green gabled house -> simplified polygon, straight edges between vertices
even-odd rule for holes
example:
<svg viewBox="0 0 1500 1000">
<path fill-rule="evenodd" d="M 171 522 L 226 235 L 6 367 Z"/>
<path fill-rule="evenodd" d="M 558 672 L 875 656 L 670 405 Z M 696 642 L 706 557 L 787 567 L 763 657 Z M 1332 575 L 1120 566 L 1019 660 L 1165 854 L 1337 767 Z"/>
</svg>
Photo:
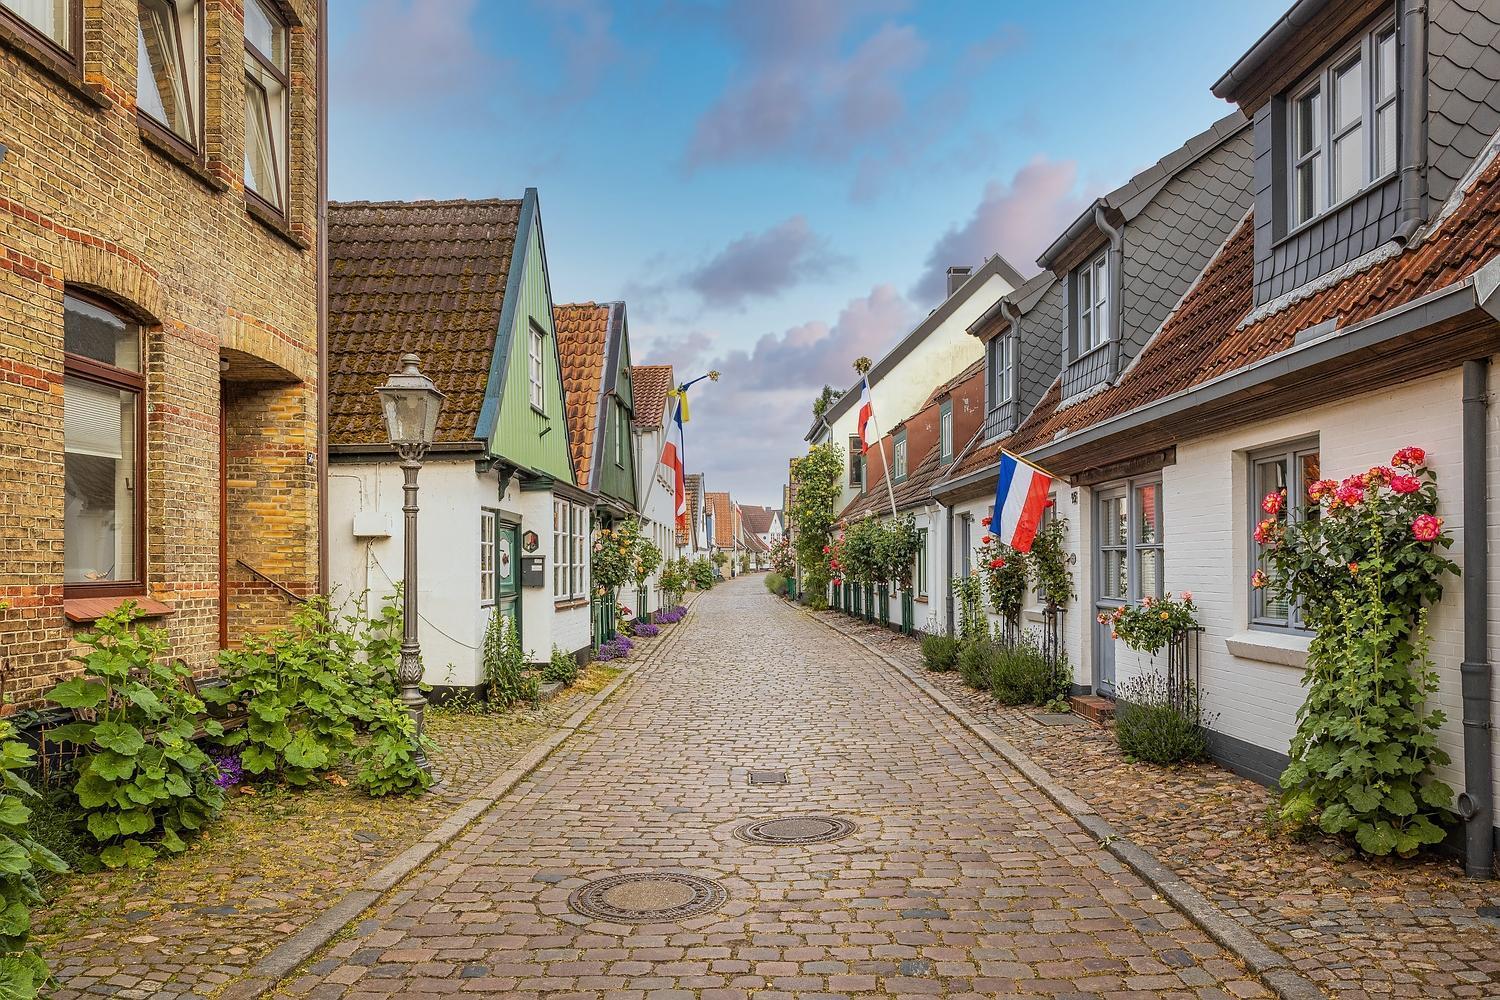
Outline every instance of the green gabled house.
<svg viewBox="0 0 1500 1000">
<path fill-rule="evenodd" d="M 387 443 L 373 389 L 393 370 L 404 351 L 418 354 L 422 368 L 446 395 L 436 441 L 421 472 L 419 570 L 422 607 L 421 637 L 428 684 L 477 688 L 484 678 L 481 657 L 485 627 L 494 613 L 516 620 L 529 659 L 545 662 L 554 646 L 587 657 L 592 649 L 589 555 L 595 496 L 579 485 L 559 349 L 537 192 L 530 188 L 520 200 L 330 204 L 330 457 L 330 542 L 332 579 L 343 592 L 378 597 L 394 588 L 402 567 L 400 466 Z"/>
</svg>

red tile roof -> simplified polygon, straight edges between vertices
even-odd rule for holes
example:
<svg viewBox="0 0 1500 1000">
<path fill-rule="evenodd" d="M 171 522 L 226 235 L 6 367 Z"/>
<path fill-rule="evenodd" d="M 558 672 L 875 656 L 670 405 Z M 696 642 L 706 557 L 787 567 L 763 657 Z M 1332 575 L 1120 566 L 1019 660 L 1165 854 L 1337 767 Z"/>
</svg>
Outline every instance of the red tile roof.
<svg viewBox="0 0 1500 1000">
<path fill-rule="evenodd" d="M 637 424 L 647 427 L 661 426 L 666 412 L 668 390 L 674 388 L 673 366 L 669 365 L 632 366 L 632 383 L 634 395 L 634 418 Z"/>
<path fill-rule="evenodd" d="M 713 514 L 714 526 L 714 537 L 711 541 L 716 546 L 723 548 L 730 548 L 734 546 L 736 534 L 736 511 L 730 495 L 726 492 L 707 492 L 704 497 L 709 510 Z"/>
<path fill-rule="evenodd" d="M 686 526 L 677 528 L 677 538 L 679 545 L 689 545 L 693 543 L 695 530 L 698 523 L 700 499 L 703 487 L 702 474 L 692 473 L 684 476 L 684 489 L 687 495 Z"/>
<path fill-rule="evenodd" d="M 435 438 L 440 442 L 473 442 L 487 385 L 522 204 L 520 200 L 329 203 L 328 212 L 329 278 L 328 387 L 328 436 L 333 445 L 384 444 L 388 440 L 374 388 L 398 368 L 398 357 L 408 351 L 419 354 L 422 369 L 446 395 Z"/>
<path fill-rule="evenodd" d="M 762 506 L 752 505 L 740 505 L 741 515 L 747 532 L 757 535 L 771 531 L 776 513 L 774 509 Z"/>
<path fill-rule="evenodd" d="M 1052 442 L 1063 430 L 1072 433 L 1258 362 L 1292 347 L 1296 334 L 1333 318 L 1341 328 L 1358 323 L 1465 279 L 1500 252 L 1500 157 L 1487 164 L 1457 207 L 1421 242 L 1340 282 L 1241 326 L 1251 312 L 1253 272 L 1253 217 L 1244 220 L 1116 386 L 1060 411 L 1057 382 L 1003 446 L 1020 454 Z M 954 478 L 994 464 L 1000 446 L 997 442 L 971 453 L 952 474 Z"/>
<path fill-rule="evenodd" d="M 605 370 L 610 314 L 609 305 L 590 303 L 554 305 L 554 322 L 560 355 L 566 404 L 568 431 L 578 486 L 585 489 L 589 487 L 597 420 Z"/>
<path fill-rule="evenodd" d="M 952 392 L 955 388 L 985 368 L 985 359 L 981 357 L 957 375 L 934 389 L 932 391 L 917 412 L 922 411 Z"/>
</svg>

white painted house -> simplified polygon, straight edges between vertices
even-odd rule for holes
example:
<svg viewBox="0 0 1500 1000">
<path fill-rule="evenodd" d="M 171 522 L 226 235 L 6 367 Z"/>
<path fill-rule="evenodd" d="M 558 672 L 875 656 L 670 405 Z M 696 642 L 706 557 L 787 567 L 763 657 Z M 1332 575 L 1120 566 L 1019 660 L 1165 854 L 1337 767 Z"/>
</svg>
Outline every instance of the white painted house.
<svg viewBox="0 0 1500 1000">
<path fill-rule="evenodd" d="M 639 506 L 643 530 L 662 552 L 663 560 L 674 558 L 679 551 L 676 515 L 677 497 L 673 472 L 660 462 L 671 417 L 671 398 L 668 394 L 675 386 L 672 365 L 646 365 L 633 368 L 635 400 L 633 424 L 637 457 Z M 652 610 L 663 607 L 664 598 L 657 583 L 660 574 L 659 569 L 650 582 Z"/>
</svg>

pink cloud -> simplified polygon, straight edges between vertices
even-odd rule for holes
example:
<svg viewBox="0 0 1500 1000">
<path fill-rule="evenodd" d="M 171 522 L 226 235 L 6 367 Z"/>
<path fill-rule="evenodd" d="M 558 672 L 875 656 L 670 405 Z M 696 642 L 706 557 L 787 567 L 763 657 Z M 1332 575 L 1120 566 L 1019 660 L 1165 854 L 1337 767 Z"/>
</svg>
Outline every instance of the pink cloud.
<svg viewBox="0 0 1500 1000">
<path fill-rule="evenodd" d="M 478 0 L 374 0 L 362 13 L 348 41 L 340 48 L 347 55 L 337 62 L 340 98 L 365 105 L 390 106 L 429 105 L 434 99 L 494 85 L 508 64 L 480 48 L 472 21 Z"/>
<path fill-rule="evenodd" d="M 1008 182 L 991 180 L 969 220 L 948 230 L 935 244 L 927 259 L 924 273 L 912 295 L 921 302 L 936 302 L 945 296 L 945 268 L 954 265 L 977 266 L 990 255 L 999 253 L 1024 274 L 1035 271 L 1034 260 L 1090 202 L 1091 196 L 1079 190 L 1077 165 L 1072 161 L 1051 161 L 1038 156 L 1019 169 Z"/>
<path fill-rule="evenodd" d="M 739 306 L 748 298 L 768 296 L 827 273 L 836 262 L 825 241 L 812 231 L 804 217 L 798 214 L 760 233 L 749 233 L 734 240 L 708 261 L 685 276 L 687 285 L 708 304 L 714 306 Z"/>
</svg>

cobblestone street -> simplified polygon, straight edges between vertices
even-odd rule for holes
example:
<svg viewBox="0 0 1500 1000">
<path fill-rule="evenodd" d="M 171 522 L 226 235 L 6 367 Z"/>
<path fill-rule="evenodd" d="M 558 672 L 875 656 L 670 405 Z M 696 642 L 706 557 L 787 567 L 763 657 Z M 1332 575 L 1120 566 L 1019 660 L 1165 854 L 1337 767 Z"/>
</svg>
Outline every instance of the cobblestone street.
<svg viewBox="0 0 1500 1000">
<path fill-rule="evenodd" d="M 673 649 L 631 681 L 533 775 L 383 899 L 318 958 L 279 986 L 283 996 L 366 998 L 423 995 L 731 1000 L 850 996 L 1213 998 L 1266 996 L 1262 984 L 1098 845 L 1035 788 L 879 659 L 766 594 L 759 578 L 749 576 L 703 594 Z M 611 922 L 574 913 L 569 897 L 593 880 L 626 872 L 699 876 L 717 883 L 694 894 L 675 881 L 597 894 L 606 905 L 650 910 L 707 900 L 711 912 L 650 922 Z M 815 845 L 746 843 L 735 832 L 750 821 L 798 815 L 830 817 L 855 824 L 848 836 Z M 786 770 L 787 785 L 751 784 L 751 770 Z M 771 829 L 792 838 L 819 828 L 810 823 Z"/>
</svg>

